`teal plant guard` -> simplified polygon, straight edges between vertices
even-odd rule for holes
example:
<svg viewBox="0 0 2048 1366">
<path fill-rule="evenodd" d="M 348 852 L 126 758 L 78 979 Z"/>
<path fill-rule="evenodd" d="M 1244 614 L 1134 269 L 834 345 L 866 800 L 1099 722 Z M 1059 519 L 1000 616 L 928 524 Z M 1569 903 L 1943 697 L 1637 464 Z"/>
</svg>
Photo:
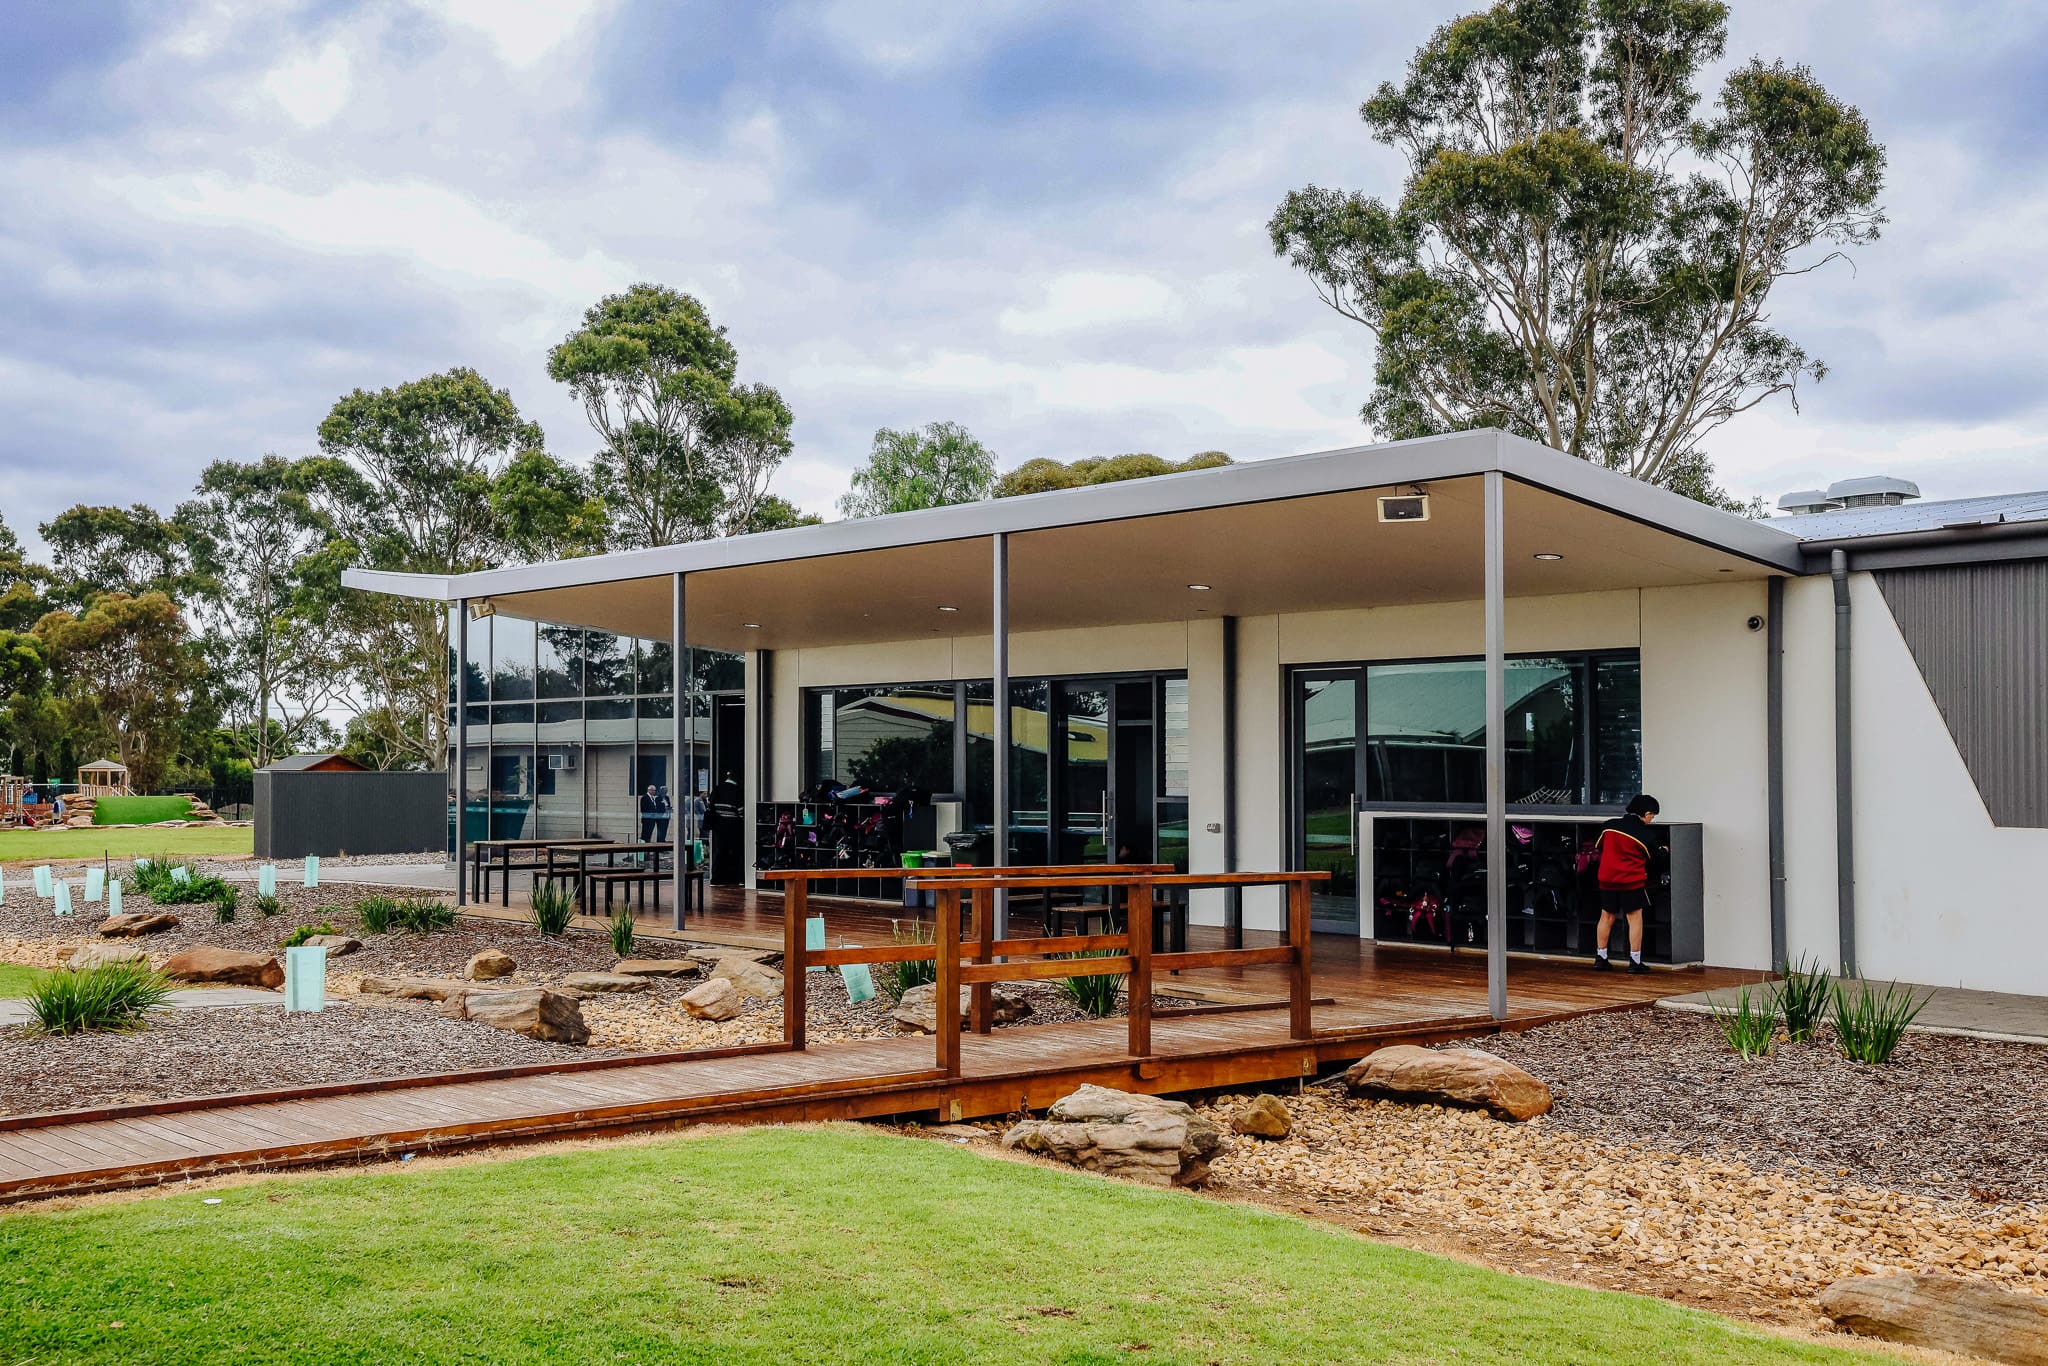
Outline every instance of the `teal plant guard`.
<svg viewBox="0 0 2048 1366">
<path fill-rule="evenodd" d="M 876 993 L 868 964 L 846 964 L 840 969 L 850 1003 L 858 1004 L 874 998 Z"/>
<path fill-rule="evenodd" d="M 826 948 L 824 916 L 818 915 L 809 917 L 806 922 L 805 950 L 821 951 Z M 807 965 L 807 972 L 823 971 L 822 965 Z"/>
<path fill-rule="evenodd" d="M 319 883 L 319 858 L 315 855 L 306 855 L 304 866 L 303 885 L 307 887 L 317 887 Z"/>
<path fill-rule="evenodd" d="M 182 885 L 190 881 L 190 870 L 183 865 L 174 865 L 170 873 L 172 883 Z"/>
<path fill-rule="evenodd" d="M 113 916 L 121 914 L 122 896 L 122 885 L 120 879 L 114 879 L 109 883 L 107 891 L 108 916 Z"/>
<path fill-rule="evenodd" d="M 54 884 L 54 908 L 53 913 L 57 916 L 69 916 L 72 912 L 72 906 L 69 883 L 60 881 Z"/>
<path fill-rule="evenodd" d="M 49 865 L 39 865 L 33 870 L 34 886 L 37 895 L 46 898 L 53 895 L 52 882 L 52 873 Z"/>
<path fill-rule="evenodd" d="M 259 895 L 274 896 L 276 892 L 276 866 L 270 862 L 259 866 L 257 877 L 257 889 Z"/>
<path fill-rule="evenodd" d="M 4 899 L 5 891 L 5 884 L 4 867 L 0 867 L 0 899 Z"/>
<path fill-rule="evenodd" d="M 88 903 L 98 903 L 102 898 L 106 877 L 105 868 L 88 868 L 85 873 L 83 895 L 84 901 Z"/>
<path fill-rule="evenodd" d="M 284 1010 L 288 1012 L 318 1012 L 324 1009 L 325 991 L 325 963 L 327 952 L 326 946 L 297 946 L 285 950 Z"/>
</svg>

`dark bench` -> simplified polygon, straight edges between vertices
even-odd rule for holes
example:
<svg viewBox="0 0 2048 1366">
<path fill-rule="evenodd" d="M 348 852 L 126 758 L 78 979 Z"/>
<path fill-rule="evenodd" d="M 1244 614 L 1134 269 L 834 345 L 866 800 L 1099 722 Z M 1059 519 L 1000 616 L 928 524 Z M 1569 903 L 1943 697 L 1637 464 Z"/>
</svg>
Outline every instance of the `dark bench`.
<svg viewBox="0 0 2048 1366">
<path fill-rule="evenodd" d="M 660 886 L 674 879 L 673 871 L 648 867 L 591 868 L 584 875 L 584 908 L 586 914 L 596 914 L 594 893 L 601 886 L 603 890 L 603 914 L 609 916 L 614 908 L 614 887 L 624 888 L 628 897 L 637 900 L 636 914 L 647 911 L 648 893 L 652 887 L 654 911 L 660 912 Z M 706 869 L 694 866 L 688 873 L 699 907 L 703 907 L 706 884 Z"/>
</svg>

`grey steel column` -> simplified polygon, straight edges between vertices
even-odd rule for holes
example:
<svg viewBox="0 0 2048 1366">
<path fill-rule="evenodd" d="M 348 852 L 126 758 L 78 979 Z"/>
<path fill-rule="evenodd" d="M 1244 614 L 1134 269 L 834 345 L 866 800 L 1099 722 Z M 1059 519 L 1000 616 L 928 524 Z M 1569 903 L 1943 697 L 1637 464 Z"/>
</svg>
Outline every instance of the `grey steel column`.
<svg viewBox="0 0 2048 1366">
<path fill-rule="evenodd" d="M 1503 1020 L 1507 1015 L 1506 976 L 1506 900 L 1507 838 L 1505 813 L 1504 654 L 1504 478 L 1499 470 L 1484 474 L 1484 599 L 1486 743 L 1486 857 L 1488 1001 L 1490 1016 Z"/>
<path fill-rule="evenodd" d="M 1848 557 L 1843 550 L 1834 549 L 1830 556 L 1835 609 L 1835 674 L 1834 678 L 1837 876 L 1840 973 L 1843 977 L 1857 976 L 1856 959 L 1852 675 L 1852 623 Z"/>
<path fill-rule="evenodd" d="M 458 908 L 466 904 L 467 878 L 467 863 L 465 839 L 467 796 L 466 742 L 469 599 L 463 597 L 459 600 L 455 630 L 457 639 L 455 720 L 453 728 L 455 736 L 456 794 L 454 821 L 455 869 L 457 877 L 456 904 Z"/>
<path fill-rule="evenodd" d="M 676 716 L 676 758 L 670 761 L 670 838 L 676 847 L 676 929 L 681 930 L 690 905 L 690 817 L 685 813 L 695 805 L 684 776 L 688 770 L 688 751 L 684 746 L 684 728 L 690 691 L 684 682 L 688 661 L 682 640 L 682 575 L 675 573 L 670 576 L 670 597 L 668 603 L 668 687 Z"/>
<path fill-rule="evenodd" d="M 992 628 L 993 757 L 992 774 L 994 831 L 992 867 L 1008 866 L 1007 840 L 1011 822 L 1009 772 L 1011 717 L 1008 645 L 1008 598 L 1009 576 L 1007 533 L 995 533 L 992 538 Z M 995 898 L 995 937 L 1008 938 L 1008 892 L 998 889 Z"/>
<path fill-rule="evenodd" d="M 1785 837 L 1784 776 L 1784 643 L 1783 624 L 1785 577 L 1773 576 L 1767 582 L 1766 628 L 1767 746 L 1767 790 L 1769 857 L 1768 889 L 1773 972 L 1784 973 L 1789 959 L 1786 889 L 1787 861 Z"/>
</svg>

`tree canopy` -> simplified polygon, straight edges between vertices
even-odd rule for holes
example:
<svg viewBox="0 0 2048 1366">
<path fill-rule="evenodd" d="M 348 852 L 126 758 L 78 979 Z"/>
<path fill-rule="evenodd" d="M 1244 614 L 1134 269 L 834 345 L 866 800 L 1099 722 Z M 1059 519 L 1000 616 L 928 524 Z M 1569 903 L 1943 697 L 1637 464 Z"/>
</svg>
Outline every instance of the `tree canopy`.
<svg viewBox="0 0 2048 1366">
<path fill-rule="evenodd" d="M 1006 497 L 1218 467 L 1231 464 L 1231 457 L 1222 451 L 1206 451 L 1178 463 L 1147 452 L 1078 459 L 1068 464 L 1045 458 L 1032 459 L 1003 475 L 993 488 L 994 497 Z"/>
<path fill-rule="evenodd" d="M 990 496 L 996 481 L 996 457 L 964 427 L 954 422 L 933 422 L 921 430 L 880 429 L 875 433 L 868 462 L 852 476 L 852 490 L 840 500 L 840 510 L 849 517 L 863 517 L 981 500 Z"/>
<path fill-rule="evenodd" d="M 1377 341 L 1374 387 L 1362 415 L 1382 437 L 1399 438 L 1496 425 L 1646 480 L 1711 497 L 1705 438 L 1736 415 L 1825 374 L 1824 364 L 1770 324 L 1774 288 L 1878 237 L 1886 156 L 1860 112 L 1829 94 L 1806 67 L 1752 59 L 1727 74 L 1711 112 L 1698 113 L 1697 76 L 1725 51 L 1728 8 L 1717 0 L 1505 0 L 1442 26 L 1414 56 L 1402 81 L 1382 84 L 1360 111 L 1373 138 L 1402 154 L 1408 173 L 1399 202 L 1314 186 L 1289 193 L 1268 225 L 1273 247 L 1308 275 L 1325 304 L 1370 329 Z"/>
</svg>

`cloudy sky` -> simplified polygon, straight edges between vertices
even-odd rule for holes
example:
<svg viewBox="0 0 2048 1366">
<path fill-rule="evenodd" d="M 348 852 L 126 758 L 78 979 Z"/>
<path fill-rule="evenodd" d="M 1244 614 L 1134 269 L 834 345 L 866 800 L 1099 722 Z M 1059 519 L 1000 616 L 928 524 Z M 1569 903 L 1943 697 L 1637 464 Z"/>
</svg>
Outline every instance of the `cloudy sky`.
<svg viewBox="0 0 2048 1366">
<path fill-rule="evenodd" d="M 796 412 L 797 449 L 777 487 L 805 507 L 827 512 L 877 426 L 963 421 L 1012 465 L 1030 457 L 1224 449 L 1243 460 L 1357 442 L 1372 353 L 1364 331 L 1321 309 L 1303 279 L 1272 257 L 1263 224 L 1285 191 L 1310 182 L 1396 192 L 1397 163 L 1364 135 L 1355 108 L 1445 18 L 1472 3 L 893 3 L 889 0 L 698 4 L 669 0 L 413 0 L 211 5 L 26 0 L 9 6 L 0 64 L 0 514 L 21 534 L 75 501 L 176 503 L 208 460 L 303 453 L 337 395 L 467 364 L 509 390 L 562 456 L 585 459 L 595 443 L 577 407 L 545 376 L 544 353 L 601 294 L 648 279 L 697 293 L 738 345 L 742 379 L 777 385 Z M 1835 371 L 1793 411 L 1782 402 L 1722 430 L 1713 452 L 1732 489 L 1760 495 L 1878 470 L 1916 478 L 1931 497 L 2048 486 L 2048 5 L 1874 0 L 1737 0 L 1729 56 L 1799 59 L 1866 113 L 1891 150 L 1890 225 L 1881 243 L 1784 291 L 1775 317 Z"/>
</svg>

